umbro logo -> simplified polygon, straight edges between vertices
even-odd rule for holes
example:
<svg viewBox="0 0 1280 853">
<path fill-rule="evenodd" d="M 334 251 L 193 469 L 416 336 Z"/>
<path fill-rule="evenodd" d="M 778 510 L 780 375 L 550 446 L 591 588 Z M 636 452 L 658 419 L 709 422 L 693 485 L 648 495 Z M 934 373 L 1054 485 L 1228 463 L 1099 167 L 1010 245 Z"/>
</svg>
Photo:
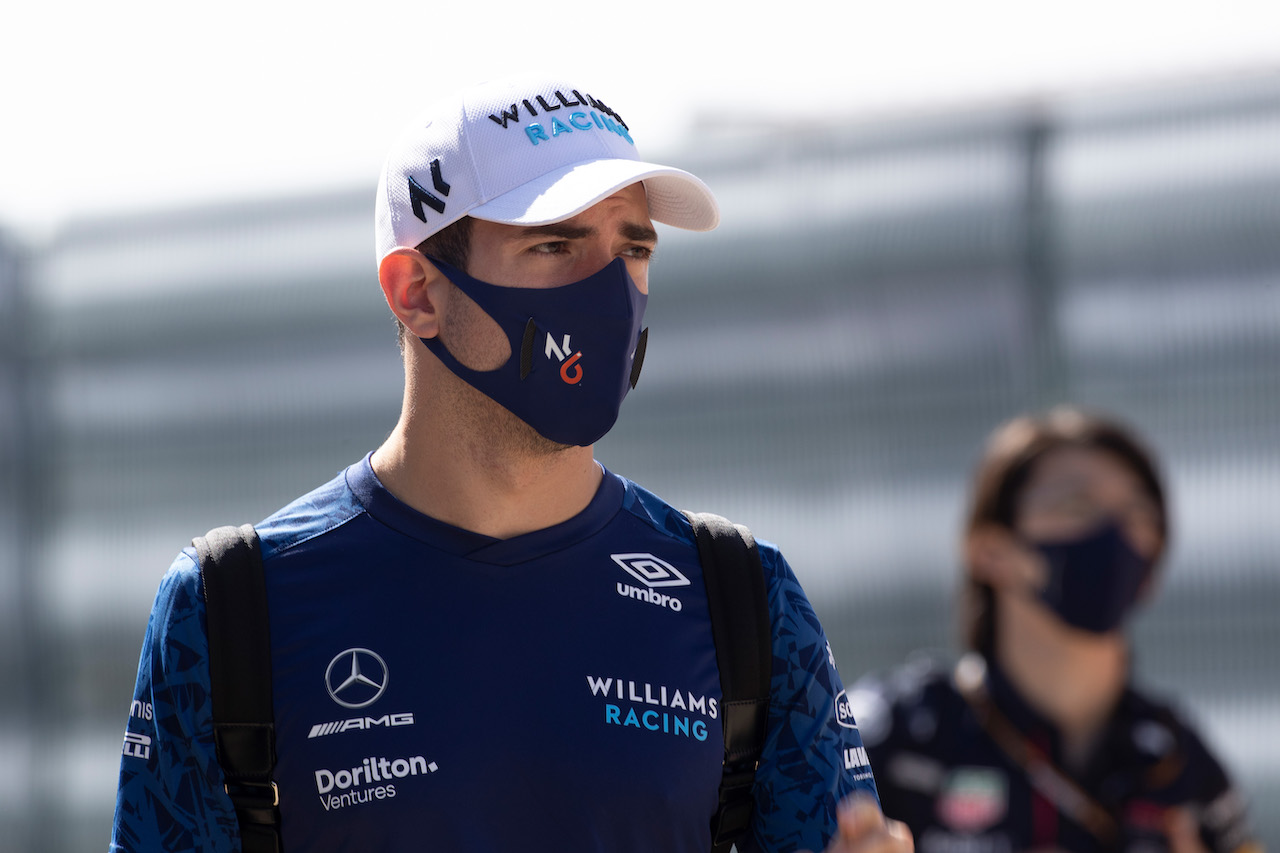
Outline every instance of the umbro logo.
<svg viewBox="0 0 1280 853">
<path fill-rule="evenodd" d="M 649 588 L 662 587 L 687 586 L 691 582 L 680 571 L 667 562 L 649 553 L 626 553 L 624 554 L 612 554 L 611 558 L 630 575 Z"/>
<path fill-rule="evenodd" d="M 683 606 L 681 600 L 672 595 L 658 592 L 657 588 L 677 587 L 690 585 L 689 579 L 672 565 L 650 553 L 611 554 L 615 563 L 644 586 L 638 587 L 621 582 L 615 584 L 619 596 L 654 604 L 679 612 Z"/>
</svg>

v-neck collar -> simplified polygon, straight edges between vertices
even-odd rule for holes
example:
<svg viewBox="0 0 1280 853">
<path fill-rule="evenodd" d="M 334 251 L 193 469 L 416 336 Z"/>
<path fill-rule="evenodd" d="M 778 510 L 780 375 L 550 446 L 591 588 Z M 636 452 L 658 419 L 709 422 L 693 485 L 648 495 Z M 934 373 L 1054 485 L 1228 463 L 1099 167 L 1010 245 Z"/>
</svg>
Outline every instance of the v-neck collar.
<svg viewBox="0 0 1280 853">
<path fill-rule="evenodd" d="M 372 518 L 401 533 L 450 554 L 486 564 L 509 566 L 547 555 L 580 541 L 606 526 L 621 508 L 625 488 L 622 479 L 602 467 L 604 476 L 593 498 L 582 512 L 556 525 L 506 539 L 500 539 L 460 528 L 425 515 L 399 500 L 382 484 L 372 469 L 370 454 L 346 470 L 346 481 L 353 494 Z"/>
</svg>

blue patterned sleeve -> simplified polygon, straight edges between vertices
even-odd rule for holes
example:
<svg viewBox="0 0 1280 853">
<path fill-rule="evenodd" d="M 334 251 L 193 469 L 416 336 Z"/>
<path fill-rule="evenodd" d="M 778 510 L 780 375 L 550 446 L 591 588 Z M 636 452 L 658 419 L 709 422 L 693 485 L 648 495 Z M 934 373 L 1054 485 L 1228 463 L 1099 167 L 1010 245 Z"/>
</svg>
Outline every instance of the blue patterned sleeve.
<svg viewBox="0 0 1280 853">
<path fill-rule="evenodd" d="M 177 853 L 184 850 L 205 853 L 234 853 L 239 850 L 238 824 L 229 799 L 225 794 L 213 740 L 206 638 L 199 574 L 189 550 L 178 557 L 160 584 L 145 635 L 125 734 L 110 849 L 111 853 Z"/>
<path fill-rule="evenodd" d="M 856 790 L 875 796 L 877 788 L 829 645 L 815 612 L 788 564 L 772 544 L 759 543 L 766 576 L 773 636 L 772 694 L 767 737 L 756 780 L 754 813 L 751 836 L 738 844 L 741 853 L 806 850 L 823 851 L 835 833 L 837 803 Z"/>
</svg>

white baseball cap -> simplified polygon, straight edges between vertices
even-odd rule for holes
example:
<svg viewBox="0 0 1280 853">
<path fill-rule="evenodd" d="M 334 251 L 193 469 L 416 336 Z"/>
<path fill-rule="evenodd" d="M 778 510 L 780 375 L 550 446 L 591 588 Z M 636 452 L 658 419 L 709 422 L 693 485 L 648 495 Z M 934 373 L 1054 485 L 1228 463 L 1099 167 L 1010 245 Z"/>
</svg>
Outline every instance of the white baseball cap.
<svg viewBox="0 0 1280 853">
<path fill-rule="evenodd" d="M 399 246 L 411 248 L 465 215 L 510 225 L 543 225 L 570 218 L 628 185 L 643 181 L 652 220 L 696 232 L 716 228 L 720 210 L 711 191 L 702 181 L 684 170 L 640 161 L 627 122 L 595 89 L 584 88 L 580 82 L 536 77 L 521 77 L 481 84 L 433 105 L 397 139 L 386 160 L 379 180 L 375 224 L 377 262 Z"/>
</svg>

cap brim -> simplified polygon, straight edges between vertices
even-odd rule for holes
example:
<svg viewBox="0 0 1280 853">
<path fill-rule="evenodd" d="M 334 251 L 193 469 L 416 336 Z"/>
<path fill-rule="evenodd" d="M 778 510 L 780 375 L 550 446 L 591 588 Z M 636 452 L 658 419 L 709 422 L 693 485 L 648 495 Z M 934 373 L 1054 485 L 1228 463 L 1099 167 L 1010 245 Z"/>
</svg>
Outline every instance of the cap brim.
<svg viewBox="0 0 1280 853">
<path fill-rule="evenodd" d="M 469 215 L 484 220 L 513 225 L 541 225 L 559 222 L 576 215 L 623 188 L 637 182 L 644 182 L 651 219 L 686 230 L 703 231 L 714 229 L 719 223 L 718 205 L 710 189 L 698 178 L 682 170 L 629 159 L 598 159 L 573 164 L 554 170 L 468 211 Z"/>
</svg>

